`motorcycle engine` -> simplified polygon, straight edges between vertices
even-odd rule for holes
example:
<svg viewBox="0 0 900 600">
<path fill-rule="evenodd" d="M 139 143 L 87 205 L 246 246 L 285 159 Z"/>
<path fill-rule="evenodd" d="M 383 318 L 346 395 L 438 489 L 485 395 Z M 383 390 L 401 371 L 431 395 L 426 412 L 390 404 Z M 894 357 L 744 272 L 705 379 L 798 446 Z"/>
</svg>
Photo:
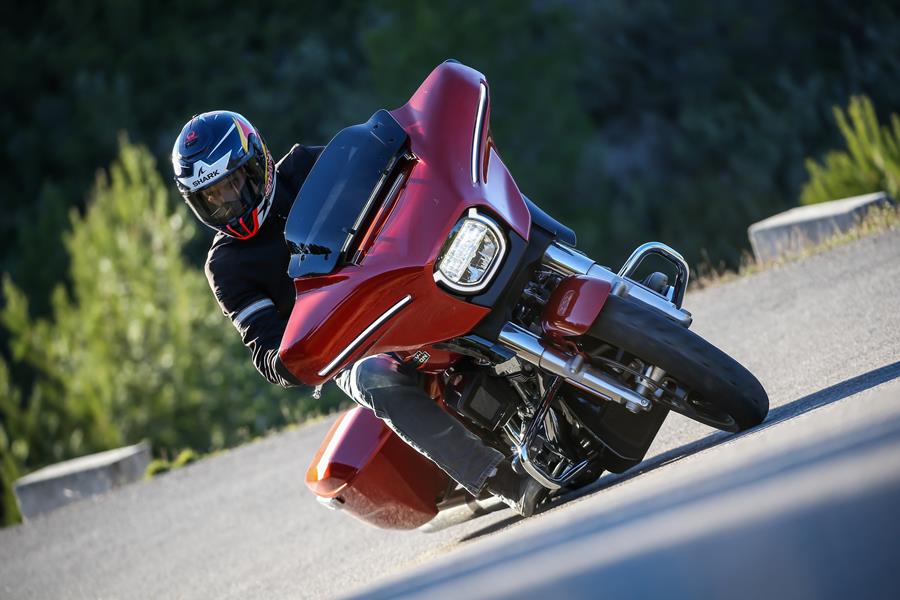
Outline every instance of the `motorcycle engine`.
<svg viewBox="0 0 900 600">
<path fill-rule="evenodd" d="M 444 402 L 459 414 L 480 426 L 490 430 L 495 430 L 503 425 L 515 411 L 516 393 L 504 378 L 491 375 L 489 371 L 482 369 L 458 370 L 451 373 L 444 391 Z"/>
</svg>

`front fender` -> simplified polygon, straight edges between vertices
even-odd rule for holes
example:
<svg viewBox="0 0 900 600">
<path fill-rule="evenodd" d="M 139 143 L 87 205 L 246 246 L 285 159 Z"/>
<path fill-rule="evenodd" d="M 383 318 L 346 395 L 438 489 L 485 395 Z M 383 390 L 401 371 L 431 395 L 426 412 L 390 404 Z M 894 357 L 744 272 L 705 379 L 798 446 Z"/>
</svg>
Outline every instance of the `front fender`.
<svg viewBox="0 0 900 600">
<path fill-rule="evenodd" d="M 565 278 L 551 295 L 542 313 L 542 329 L 545 335 L 559 342 L 565 338 L 586 334 L 597 318 L 613 288 L 609 282 L 583 275 L 573 275 Z"/>
</svg>

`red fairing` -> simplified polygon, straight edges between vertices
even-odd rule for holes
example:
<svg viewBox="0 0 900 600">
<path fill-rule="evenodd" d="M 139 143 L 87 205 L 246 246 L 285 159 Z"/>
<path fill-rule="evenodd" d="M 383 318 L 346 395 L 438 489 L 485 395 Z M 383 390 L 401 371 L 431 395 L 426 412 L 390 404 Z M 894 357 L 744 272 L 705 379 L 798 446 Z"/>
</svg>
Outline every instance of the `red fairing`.
<svg viewBox="0 0 900 600">
<path fill-rule="evenodd" d="M 323 441 L 307 472 L 306 481 L 312 492 L 323 499 L 335 499 L 341 509 L 365 521 L 382 528 L 409 529 L 419 527 L 433 518 L 438 512 L 436 502 L 449 485 L 449 477 L 435 465 L 406 444 L 369 410 L 358 406 L 342 415 L 335 423 Z"/>
<path fill-rule="evenodd" d="M 565 278 L 554 291 L 546 304 L 542 314 L 542 330 L 551 339 L 559 340 L 566 337 L 584 335 L 597 318 L 611 291 L 611 285 L 605 281 L 581 275 L 576 275 Z"/>
<path fill-rule="evenodd" d="M 530 214 L 515 183 L 491 143 L 488 124 L 489 108 L 486 83 L 482 74 L 458 63 L 443 63 L 432 72 L 406 105 L 391 113 L 409 134 L 416 161 L 389 214 L 379 221 L 380 230 L 359 265 L 347 265 L 330 275 L 296 280 L 297 299 L 280 347 L 281 360 L 296 377 L 308 384 L 320 384 L 330 379 L 343 367 L 363 357 L 390 351 L 415 351 L 425 346 L 469 333 L 490 310 L 461 300 L 440 289 L 433 279 L 434 263 L 452 228 L 470 207 L 478 207 L 527 240 L 530 227 Z M 480 105 L 484 107 L 480 139 L 475 140 L 476 123 Z M 475 161 L 477 182 L 473 182 L 473 147 L 481 150 Z M 399 304 L 403 305 L 378 324 L 377 320 Z M 355 346 L 354 350 L 341 357 L 342 352 Z M 483 83 L 485 100 L 481 102 Z"/>
</svg>

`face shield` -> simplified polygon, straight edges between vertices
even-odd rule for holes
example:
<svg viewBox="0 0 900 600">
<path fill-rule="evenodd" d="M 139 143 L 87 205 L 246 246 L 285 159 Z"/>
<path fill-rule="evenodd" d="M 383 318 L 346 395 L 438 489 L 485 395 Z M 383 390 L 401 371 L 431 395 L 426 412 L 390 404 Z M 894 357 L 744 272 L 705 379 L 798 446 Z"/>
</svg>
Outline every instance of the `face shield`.
<svg viewBox="0 0 900 600">
<path fill-rule="evenodd" d="M 185 199 L 200 220 L 214 227 L 223 227 L 234 219 L 245 215 L 259 205 L 264 187 L 264 161 L 259 161 L 254 157 L 230 173 L 211 184 L 194 192 L 188 192 L 184 194 Z"/>
</svg>

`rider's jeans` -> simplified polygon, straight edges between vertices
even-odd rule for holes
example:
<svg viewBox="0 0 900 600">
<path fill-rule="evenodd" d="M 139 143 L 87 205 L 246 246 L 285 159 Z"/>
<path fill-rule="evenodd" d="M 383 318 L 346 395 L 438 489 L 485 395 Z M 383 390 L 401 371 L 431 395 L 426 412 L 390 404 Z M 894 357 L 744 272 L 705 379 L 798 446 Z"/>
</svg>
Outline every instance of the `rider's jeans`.
<svg viewBox="0 0 900 600">
<path fill-rule="evenodd" d="M 336 377 L 337 385 L 359 404 L 370 409 L 407 443 L 436 464 L 469 492 L 477 496 L 504 456 L 499 451 L 486 445 L 459 421 L 439 407 L 422 388 L 419 373 L 387 355 L 378 355 L 359 361 Z"/>
</svg>

